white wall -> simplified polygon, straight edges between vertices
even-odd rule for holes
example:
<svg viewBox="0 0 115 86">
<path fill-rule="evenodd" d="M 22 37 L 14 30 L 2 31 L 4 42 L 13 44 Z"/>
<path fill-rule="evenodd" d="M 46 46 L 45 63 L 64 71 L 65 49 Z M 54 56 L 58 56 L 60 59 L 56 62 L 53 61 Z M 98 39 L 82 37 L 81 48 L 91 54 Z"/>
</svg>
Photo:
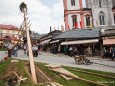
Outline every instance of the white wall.
<svg viewBox="0 0 115 86">
<path fill-rule="evenodd" d="M 106 17 L 105 21 L 105 25 L 103 26 L 110 26 L 112 23 L 112 17 L 113 19 L 112 14 L 112 9 L 111 11 L 112 7 L 112 4 L 110 3 L 108 3 L 108 1 L 111 2 L 111 0 L 101 0 L 103 1 L 102 6 L 103 7 L 99 7 L 98 1 L 100 0 L 96 0 L 95 4 L 92 0 L 92 11 L 93 17 L 94 27 L 99 27 L 100 25 L 99 19 L 99 15 L 100 11 L 103 11 L 104 12 Z M 96 22 L 97 20 L 97 24 Z M 108 4 L 109 4 L 109 5 L 108 6 Z M 110 25 L 110 23 L 111 23 L 111 24 Z"/>
<path fill-rule="evenodd" d="M 67 9 L 70 10 L 76 10 L 80 9 L 79 4 L 79 0 L 75 0 L 75 6 L 71 6 L 71 0 L 67 0 Z"/>
</svg>

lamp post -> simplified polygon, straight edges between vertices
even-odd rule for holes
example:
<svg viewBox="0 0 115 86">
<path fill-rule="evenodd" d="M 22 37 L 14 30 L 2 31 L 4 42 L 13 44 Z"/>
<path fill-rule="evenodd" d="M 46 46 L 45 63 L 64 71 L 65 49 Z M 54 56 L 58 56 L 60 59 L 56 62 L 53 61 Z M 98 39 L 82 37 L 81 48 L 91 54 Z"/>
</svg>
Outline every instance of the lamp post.
<svg viewBox="0 0 115 86">
<path fill-rule="evenodd" d="M 31 43 L 30 38 L 28 25 L 27 20 L 27 6 L 23 1 L 20 5 L 20 9 L 21 11 L 24 15 L 24 23 L 25 27 L 24 25 L 25 28 L 27 39 L 28 48 L 29 52 L 30 65 L 30 69 L 32 77 L 32 78 L 35 84 L 37 84 L 37 80 L 36 75 L 34 61 L 32 51 Z"/>
</svg>

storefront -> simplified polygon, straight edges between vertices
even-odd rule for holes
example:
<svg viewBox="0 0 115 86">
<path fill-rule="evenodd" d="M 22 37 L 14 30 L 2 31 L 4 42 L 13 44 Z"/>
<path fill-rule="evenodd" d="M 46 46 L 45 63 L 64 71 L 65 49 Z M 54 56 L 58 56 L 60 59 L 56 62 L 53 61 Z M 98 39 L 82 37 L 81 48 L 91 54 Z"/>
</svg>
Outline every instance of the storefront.
<svg viewBox="0 0 115 86">
<path fill-rule="evenodd" d="M 64 52 L 64 48 L 66 47 L 69 53 L 69 49 L 70 47 L 77 48 L 78 51 L 88 55 L 89 56 L 96 55 L 100 55 L 97 53 L 100 53 L 100 30 L 98 29 L 99 30 L 95 30 L 83 29 L 85 30 L 79 29 L 72 29 L 74 30 L 70 30 L 65 32 L 61 34 L 56 37 L 55 36 L 55 40 L 59 39 L 57 40 L 62 40 L 60 44 L 61 48 L 61 51 Z"/>
</svg>

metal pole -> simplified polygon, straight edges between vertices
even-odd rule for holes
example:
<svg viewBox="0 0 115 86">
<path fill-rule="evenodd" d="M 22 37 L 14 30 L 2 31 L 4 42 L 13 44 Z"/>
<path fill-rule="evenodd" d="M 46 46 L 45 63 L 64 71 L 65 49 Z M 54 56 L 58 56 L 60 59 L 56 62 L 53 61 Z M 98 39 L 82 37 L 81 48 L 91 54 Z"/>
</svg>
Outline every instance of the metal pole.
<svg viewBox="0 0 115 86">
<path fill-rule="evenodd" d="M 32 77 L 33 80 L 35 84 L 37 84 L 37 80 L 36 75 L 34 62 L 32 50 L 30 38 L 29 31 L 29 29 L 27 25 L 27 12 L 25 7 L 24 12 L 24 19 L 26 32 L 27 37 L 27 41 L 29 53 L 30 65 L 30 69 Z"/>
</svg>

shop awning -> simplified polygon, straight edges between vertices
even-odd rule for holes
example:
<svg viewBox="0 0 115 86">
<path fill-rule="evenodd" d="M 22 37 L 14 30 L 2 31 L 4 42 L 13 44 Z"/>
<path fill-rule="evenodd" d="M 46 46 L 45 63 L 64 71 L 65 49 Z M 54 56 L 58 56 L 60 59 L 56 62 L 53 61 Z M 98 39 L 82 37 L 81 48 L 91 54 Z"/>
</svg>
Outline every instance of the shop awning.
<svg viewBox="0 0 115 86">
<path fill-rule="evenodd" d="M 49 39 L 42 41 L 40 44 L 44 45 L 42 44 L 48 44 L 51 39 Z"/>
<path fill-rule="evenodd" d="M 100 41 L 97 39 L 93 39 L 89 40 L 85 40 L 73 41 L 62 42 L 61 45 L 68 45 L 81 44 L 94 43 L 96 43 Z"/>
<path fill-rule="evenodd" d="M 110 45 L 115 44 L 115 39 L 104 39 L 103 41 L 103 45 Z"/>
<path fill-rule="evenodd" d="M 50 42 L 52 45 L 52 43 L 56 43 L 60 41 L 59 40 L 55 40 Z"/>
</svg>

